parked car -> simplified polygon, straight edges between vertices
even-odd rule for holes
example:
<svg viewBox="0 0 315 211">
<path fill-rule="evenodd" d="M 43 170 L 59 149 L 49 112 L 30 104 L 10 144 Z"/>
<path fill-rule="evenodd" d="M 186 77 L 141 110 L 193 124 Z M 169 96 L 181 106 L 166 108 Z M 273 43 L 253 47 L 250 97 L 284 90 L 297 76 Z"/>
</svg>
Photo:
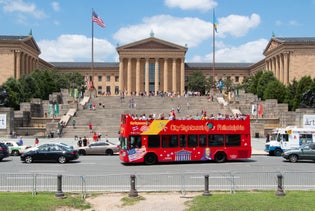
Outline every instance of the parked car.
<svg viewBox="0 0 315 211">
<path fill-rule="evenodd" d="M 294 163 L 298 161 L 299 160 L 311 160 L 315 161 L 315 143 L 311 143 L 311 144 L 302 145 L 301 147 L 288 150 L 287 150 L 282 153 L 282 157 Z"/>
<path fill-rule="evenodd" d="M 119 152 L 119 146 L 111 142 L 107 141 L 98 141 L 100 142 L 95 142 L 87 146 L 83 147 L 79 147 L 78 150 L 80 155 L 112 155 Z"/>
<path fill-rule="evenodd" d="M 6 144 L 9 150 L 9 154 L 11 155 L 18 156 L 23 153 L 26 149 L 31 148 L 31 146 L 22 145 L 18 145 L 16 142 L 12 141 L 5 141 L 4 143 Z"/>
<path fill-rule="evenodd" d="M 0 142 L 0 161 L 1 161 L 5 158 L 9 156 L 9 149 L 8 148 L 4 143 Z"/>
<path fill-rule="evenodd" d="M 72 149 L 68 147 L 58 143 L 50 143 L 46 144 L 43 144 L 37 147 L 31 148 L 25 151 L 20 157 L 21 161 L 23 161 L 27 163 L 31 163 L 37 161 L 45 161 L 45 162 L 49 161 L 53 161 L 58 162 L 62 164 L 72 160 L 75 160 L 79 158 L 79 155 L 77 150 L 76 149 Z"/>
</svg>

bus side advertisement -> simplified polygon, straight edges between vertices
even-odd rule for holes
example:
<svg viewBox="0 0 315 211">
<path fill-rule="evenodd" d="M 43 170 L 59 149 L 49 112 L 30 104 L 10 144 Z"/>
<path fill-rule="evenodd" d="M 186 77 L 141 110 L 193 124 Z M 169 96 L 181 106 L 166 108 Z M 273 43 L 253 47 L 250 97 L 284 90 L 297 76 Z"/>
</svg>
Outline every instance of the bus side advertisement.
<svg viewBox="0 0 315 211">
<path fill-rule="evenodd" d="M 133 119 L 128 113 L 121 116 L 120 135 L 120 158 L 123 163 L 139 163 L 154 164 L 158 162 L 206 161 L 211 160 L 218 162 L 223 162 L 227 160 L 245 159 L 251 157 L 250 117 L 247 115 L 237 119 L 228 119 L 188 120 L 162 120 L 158 119 L 146 120 Z"/>
</svg>

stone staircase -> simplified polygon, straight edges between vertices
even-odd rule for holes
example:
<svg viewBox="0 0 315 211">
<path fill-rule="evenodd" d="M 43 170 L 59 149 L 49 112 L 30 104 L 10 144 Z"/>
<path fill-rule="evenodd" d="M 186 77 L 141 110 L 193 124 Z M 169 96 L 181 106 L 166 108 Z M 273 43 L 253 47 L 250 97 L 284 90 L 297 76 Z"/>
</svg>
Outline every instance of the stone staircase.
<svg viewBox="0 0 315 211">
<path fill-rule="evenodd" d="M 88 124 L 91 122 L 93 126 L 93 132 L 101 133 L 102 137 L 117 138 L 119 129 L 120 119 L 120 115 L 125 113 L 136 114 L 139 116 L 143 114 L 147 116 L 154 113 L 157 117 L 160 113 L 164 113 L 166 118 L 173 107 L 176 111 L 176 118 L 184 118 L 188 115 L 192 115 L 201 114 L 201 111 L 206 111 L 207 115 L 220 113 L 227 114 L 232 114 L 230 107 L 218 103 L 216 95 L 213 101 L 209 100 L 204 96 L 174 97 L 175 98 L 165 97 L 159 97 L 155 96 L 151 97 L 142 97 L 138 96 L 130 97 L 129 96 L 122 99 L 118 96 L 98 96 L 100 97 L 91 98 L 90 102 L 95 105 L 95 110 L 87 107 L 84 109 L 80 105 L 74 117 L 76 124 L 75 128 L 72 127 L 72 118 L 67 126 L 67 127 L 63 129 L 63 137 L 84 137 L 82 136 L 92 137 L 93 133 L 89 129 Z M 178 105 L 180 108 L 180 113 L 177 112 Z M 134 101 L 134 106 L 130 103 Z"/>
</svg>

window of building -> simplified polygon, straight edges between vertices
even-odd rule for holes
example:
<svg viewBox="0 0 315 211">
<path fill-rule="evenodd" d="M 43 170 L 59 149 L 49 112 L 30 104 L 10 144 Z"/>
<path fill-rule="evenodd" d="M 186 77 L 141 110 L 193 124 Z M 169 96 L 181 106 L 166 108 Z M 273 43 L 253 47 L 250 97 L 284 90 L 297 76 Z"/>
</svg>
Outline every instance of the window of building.
<svg viewBox="0 0 315 211">
<path fill-rule="evenodd" d="M 102 76 L 98 76 L 98 82 L 101 82 L 102 80 Z"/>
<path fill-rule="evenodd" d="M 115 82 L 119 82 L 119 77 L 117 76 L 115 76 Z"/>
<path fill-rule="evenodd" d="M 97 91 L 98 89 L 97 93 L 99 94 L 102 94 L 102 86 L 98 86 Z"/>
<path fill-rule="evenodd" d="M 239 82 L 239 76 L 235 76 L 235 82 Z"/>
<path fill-rule="evenodd" d="M 106 92 L 107 94 L 111 93 L 111 87 L 110 86 L 106 86 Z"/>
<path fill-rule="evenodd" d="M 115 86 L 115 94 L 118 95 L 119 93 L 119 86 Z"/>
<path fill-rule="evenodd" d="M 110 82 L 110 76 L 106 76 L 106 81 L 109 82 Z"/>
</svg>

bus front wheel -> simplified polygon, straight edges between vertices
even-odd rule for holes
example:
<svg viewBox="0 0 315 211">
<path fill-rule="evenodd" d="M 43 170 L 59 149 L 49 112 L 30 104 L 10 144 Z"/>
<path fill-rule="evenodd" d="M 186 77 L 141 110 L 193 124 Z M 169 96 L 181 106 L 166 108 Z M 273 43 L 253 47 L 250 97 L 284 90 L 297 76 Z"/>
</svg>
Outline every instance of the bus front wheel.
<svg viewBox="0 0 315 211">
<path fill-rule="evenodd" d="M 157 156 L 155 154 L 151 153 L 147 154 L 144 158 L 144 163 L 148 165 L 156 164 L 157 162 Z"/>
<path fill-rule="evenodd" d="M 223 152 L 218 152 L 217 154 L 216 152 L 214 159 L 217 163 L 221 163 L 225 162 L 226 158 L 226 154 Z"/>
</svg>

